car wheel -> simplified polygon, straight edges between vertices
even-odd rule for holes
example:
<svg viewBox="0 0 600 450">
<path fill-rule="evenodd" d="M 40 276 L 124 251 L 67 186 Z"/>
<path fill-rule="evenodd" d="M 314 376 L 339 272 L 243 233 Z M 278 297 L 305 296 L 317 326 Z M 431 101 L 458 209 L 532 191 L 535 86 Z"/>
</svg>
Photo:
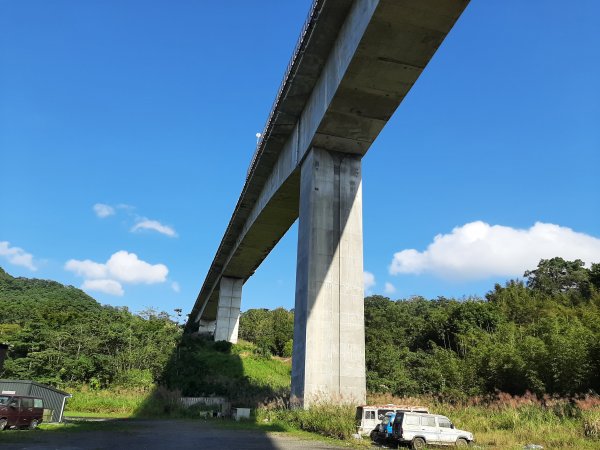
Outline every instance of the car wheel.
<svg viewBox="0 0 600 450">
<path fill-rule="evenodd" d="M 467 447 L 469 446 L 468 441 L 462 438 L 458 438 L 460 439 L 457 439 L 456 444 L 457 447 Z"/>
<path fill-rule="evenodd" d="M 0 431 L 2 431 L 7 428 L 8 423 L 6 419 L 1 419 L 0 422 Z"/>
<path fill-rule="evenodd" d="M 37 419 L 33 419 L 30 423 L 29 425 L 29 429 L 32 430 L 36 429 L 37 428 L 39 423 Z"/>
<path fill-rule="evenodd" d="M 420 450 L 425 448 L 426 444 L 425 440 L 422 438 L 418 437 L 413 439 L 411 448 L 414 450 Z"/>
</svg>

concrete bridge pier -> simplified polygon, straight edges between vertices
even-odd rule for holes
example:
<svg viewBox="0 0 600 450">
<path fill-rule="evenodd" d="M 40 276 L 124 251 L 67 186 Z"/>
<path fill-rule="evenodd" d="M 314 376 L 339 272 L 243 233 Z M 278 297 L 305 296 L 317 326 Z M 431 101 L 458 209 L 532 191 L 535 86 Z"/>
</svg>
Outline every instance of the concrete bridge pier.
<svg viewBox="0 0 600 450">
<path fill-rule="evenodd" d="M 215 331 L 214 336 L 215 341 L 227 341 L 233 343 L 237 343 L 238 337 L 239 320 L 240 312 L 242 287 L 244 279 L 222 277 L 220 281 L 218 306 Z"/>
<path fill-rule="evenodd" d="M 362 205 L 361 174 L 361 156 L 312 148 L 302 163 L 301 170 L 294 338 L 292 377 L 292 400 L 295 405 L 306 407 L 322 401 L 345 403 L 364 404 L 366 394 L 364 320 Z"/>
<path fill-rule="evenodd" d="M 198 333 L 201 334 L 207 334 L 214 335 L 214 334 L 216 323 L 215 321 L 211 321 L 199 320 L 198 323 Z"/>
</svg>

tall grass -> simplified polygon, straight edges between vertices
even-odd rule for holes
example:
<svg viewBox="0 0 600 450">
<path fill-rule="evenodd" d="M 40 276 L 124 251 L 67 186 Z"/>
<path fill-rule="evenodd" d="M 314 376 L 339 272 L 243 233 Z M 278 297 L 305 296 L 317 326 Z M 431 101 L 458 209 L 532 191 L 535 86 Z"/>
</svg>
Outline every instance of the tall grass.
<svg viewBox="0 0 600 450">
<path fill-rule="evenodd" d="M 369 399 L 371 403 L 379 403 L 420 404 L 428 407 L 431 412 L 448 416 L 458 428 L 474 432 L 477 444 L 485 448 L 496 449 L 522 449 L 525 444 L 532 443 L 542 445 L 548 449 L 576 448 L 581 449 L 600 449 L 600 443 L 594 430 L 600 430 L 600 397 L 588 396 L 576 399 L 565 399 L 549 397 L 538 398 L 530 393 L 523 396 L 511 396 L 507 394 L 499 394 L 493 397 L 483 398 L 473 398 L 460 402 L 448 402 L 441 398 L 423 397 L 409 399 L 380 396 L 373 396 Z"/>
<path fill-rule="evenodd" d="M 66 405 L 66 413 L 75 412 L 94 413 L 112 415 L 112 414 L 127 415 L 133 415 L 147 399 L 149 394 L 146 390 L 123 389 L 117 388 L 113 389 L 93 390 L 83 386 L 75 390 L 71 390 L 73 397 L 67 400 Z"/>
<path fill-rule="evenodd" d="M 352 434 L 356 433 L 355 416 L 355 407 L 344 405 L 336 405 L 324 403 L 313 406 L 309 410 L 299 409 L 294 409 L 281 405 L 275 407 L 269 406 L 264 406 L 258 409 L 256 413 L 256 418 L 258 422 L 267 422 L 281 425 L 284 427 L 290 427 L 305 431 L 317 433 L 328 437 L 345 440 L 350 439 Z"/>
</svg>

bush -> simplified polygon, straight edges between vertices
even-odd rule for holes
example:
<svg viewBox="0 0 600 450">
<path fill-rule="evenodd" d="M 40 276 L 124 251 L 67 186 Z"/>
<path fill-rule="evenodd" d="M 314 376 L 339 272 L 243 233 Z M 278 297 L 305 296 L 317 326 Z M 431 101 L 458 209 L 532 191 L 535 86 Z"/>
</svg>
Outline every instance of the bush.
<svg viewBox="0 0 600 450">
<path fill-rule="evenodd" d="M 181 402 L 181 392 L 177 390 L 170 390 L 159 385 L 154 391 L 146 400 L 137 412 L 137 416 L 148 417 L 180 417 L 184 416 L 184 408 Z"/>
<path fill-rule="evenodd" d="M 594 411 L 589 413 L 584 416 L 584 433 L 585 437 L 595 439 L 600 439 L 600 411 Z"/>
<path fill-rule="evenodd" d="M 348 439 L 356 432 L 355 417 L 355 407 L 344 405 L 338 405 L 323 403 L 314 406 L 307 410 L 301 409 L 293 409 L 279 406 L 273 409 L 265 406 L 257 410 L 257 420 L 260 422 L 265 421 L 278 423 L 284 426 L 290 426 L 294 428 L 323 435 L 329 437 L 339 439 Z"/>
<path fill-rule="evenodd" d="M 286 358 L 288 358 L 292 357 L 293 349 L 293 340 L 288 340 L 285 344 L 283 350 L 283 352 L 282 356 Z"/>
<path fill-rule="evenodd" d="M 216 341 L 213 348 L 217 351 L 224 353 L 231 353 L 231 351 L 233 344 L 227 341 Z"/>
<path fill-rule="evenodd" d="M 154 383 L 153 376 L 150 370 L 131 369 L 126 371 L 119 373 L 115 379 L 114 384 L 125 388 L 136 389 L 140 389 L 148 392 L 152 388 Z"/>
</svg>

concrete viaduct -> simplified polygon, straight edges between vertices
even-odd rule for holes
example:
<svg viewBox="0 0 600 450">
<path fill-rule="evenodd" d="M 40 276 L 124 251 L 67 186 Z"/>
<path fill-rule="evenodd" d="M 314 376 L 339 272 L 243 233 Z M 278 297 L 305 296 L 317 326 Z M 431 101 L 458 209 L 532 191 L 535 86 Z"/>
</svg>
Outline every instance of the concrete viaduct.
<svg viewBox="0 0 600 450">
<path fill-rule="evenodd" d="M 305 407 L 319 400 L 362 403 L 366 397 L 365 368 L 361 159 L 420 75 L 470 0 L 314 0 L 308 17 L 250 165 L 242 192 L 186 325 L 186 332 L 213 332 L 215 340 L 236 342 L 243 285 L 295 221 L 299 217 L 292 382 L 292 400 Z"/>
</svg>

